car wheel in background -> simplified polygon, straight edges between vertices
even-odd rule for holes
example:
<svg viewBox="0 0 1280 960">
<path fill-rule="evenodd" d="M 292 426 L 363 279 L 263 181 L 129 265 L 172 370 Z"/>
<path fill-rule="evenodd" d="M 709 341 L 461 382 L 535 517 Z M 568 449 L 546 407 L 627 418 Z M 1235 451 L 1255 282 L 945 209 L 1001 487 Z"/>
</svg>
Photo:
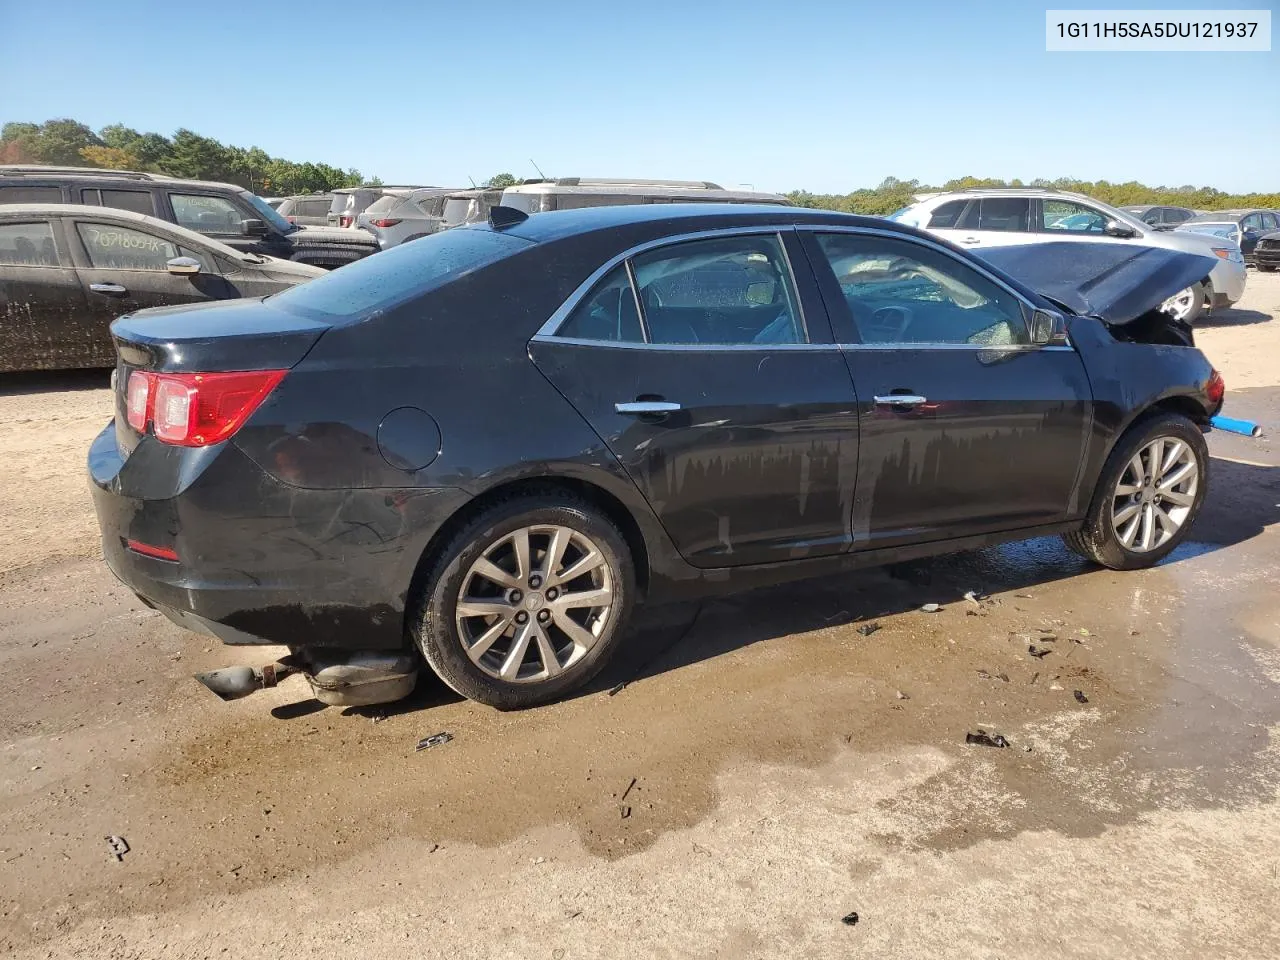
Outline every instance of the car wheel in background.
<svg viewBox="0 0 1280 960">
<path fill-rule="evenodd" d="M 1190 286 L 1169 298 L 1162 305 L 1162 309 L 1176 319 L 1191 324 L 1202 317 L 1205 312 L 1205 306 L 1210 298 L 1206 285 L 1201 283 Z"/>
<path fill-rule="evenodd" d="M 1272 272 L 1276 270 L 1276 266 L 1269 264 L 1257 263 L 1256 266 L 1259 271 L 1264 272 Z"/>
<path fill-rule="evenodd" d="M 1137 569 L 1152 566 L 1178 546 L 1185 538 L 1203 503 L 1208 481 L 1208 451 L 1201 430 L 1185 416 L 1165 412 L 1139 420 L 1116 444 L 1100 475 L 1085 524 L 1080 531 L 1062 535 L 1068 548 L 1101 565 L 1115 570 Z"/>
<path fill-rule="evenodd" d="M 426 579 L 418 613 L 412 621 L 415 638 L 428 663 L 446 684 L 466 698 L 504 709 L 524 708 L 552 701 L 589 682 L 605 665 L 619 643 L 630 610 L 636 577 L 626 540 L 613 523 L 592 505 L 564 489 L 518 493 L 491 506 L 469 523 L 444 547 Z"/>
</svg>

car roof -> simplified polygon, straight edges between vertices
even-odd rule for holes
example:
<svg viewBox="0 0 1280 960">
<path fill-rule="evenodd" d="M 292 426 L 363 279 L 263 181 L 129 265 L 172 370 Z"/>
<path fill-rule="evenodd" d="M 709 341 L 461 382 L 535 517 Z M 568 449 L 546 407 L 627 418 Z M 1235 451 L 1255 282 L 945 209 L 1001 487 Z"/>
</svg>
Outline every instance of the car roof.
<svg viewBox="0 0 1280 960">
<path fill-rule="evenodd" d="M 47 171 L 31 166 L 6 167 L 0 164 L 0 179 L 12 178 L 27 183 L 40 180 L 64 181 L 68 179 L 84 179 L 95 183 L 114 182 L 129 183 L 135 185 L 152 183 L 167 188 L 178 186 L 246 192 L 246 188 L 230 183 L 179 178 L 164 175 L 108 170 L 97 168 L 51 167 Z"/>
<path fill-rule="evenodd" d="M 210 249 L 242 260 L 247 258 L 245 254 L 221 242 L 166 220 L 118 208 L 79 204 L 2 204 L 0 208 L 0 218 L 7 219 L 30 217 L 75 216 L 109 219 L 158 229 L 192 245 Z"/>
<path fill-rule="evenodd" d="M 670 226 L 675 234 L 684 226 L 710 230 L 758 225 L 824 224 L 865 227 L 918 236 L 911 228 L 881 218 L 776 204 L 745 204 L 694 202 L 677 203 L 612 205 L 539 213 L 501 231 L 535 242 L 547 241 L 634 225 Z"/>
<path fill-rule="evenodd" d="M 1235 221 L 1253 213 L 1268 211 L 1257 209 L 1237 209 L 1212 211 L 1196 215 L 1187 222 Z"/>
</svg>

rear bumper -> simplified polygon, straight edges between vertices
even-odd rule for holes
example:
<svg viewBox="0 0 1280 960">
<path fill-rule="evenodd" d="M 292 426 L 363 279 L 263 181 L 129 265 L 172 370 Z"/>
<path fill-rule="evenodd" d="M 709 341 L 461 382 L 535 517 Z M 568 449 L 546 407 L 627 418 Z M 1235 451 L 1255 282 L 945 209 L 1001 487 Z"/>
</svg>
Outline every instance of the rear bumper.
<svg viewBox="0 0 1280 960">
<path fill-rule="evenodd" d="M 149 456 L 158 443 L 145 439 L 126 461 L 120 454 L 110 425 L 95 440 L 88 455 L 91 490 L 102 535 L 104 557 L 112 572 L 143 600 L 186 628 L 213 634 L 227 643 L 338 647 L 353 650 L 389 650 L 404 647 L 406 601 L 416 566 L 438 525 L 468 498 L 464 492 L 450 488 L 411 489 L 309 490 L 288 486 L 265 472 L 231 444 L 193 452 L 184 465 L 174 467 L 172 484 L 164 475 L 174 457 L 173 448 L 163 450 L 164 458 Z M 125 546 L 128 539 L 177 551 L 178 562 L 144 556 Z"/>
</svg>

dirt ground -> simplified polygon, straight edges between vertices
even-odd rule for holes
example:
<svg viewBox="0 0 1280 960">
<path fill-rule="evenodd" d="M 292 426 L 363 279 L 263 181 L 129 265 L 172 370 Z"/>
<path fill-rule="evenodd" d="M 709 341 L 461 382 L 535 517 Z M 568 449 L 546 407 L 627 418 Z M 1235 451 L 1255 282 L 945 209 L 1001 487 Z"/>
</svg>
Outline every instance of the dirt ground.
<svg viewBox="0 0 1280 960">
<path fill-rule="evenodd" d="M 161 958 L 838 957 L 1250 958 L 1280 956 L 1280 604 L 1280 444 L 1213 433 L 1210 497 L 1190 540 L 1157 569 L 1125 575 L 1089 568 L 1050 539 L 647 613 L 615 666 L 583 696 L 535 711 L 503 714 L 462 701 L 430 681 L 407 703 L 359 712 L 319 708 L 300 681 L 225 705 L 191 680 L 191 673 L 235 662 L 267 662 L 275 650 L 233 650 L 176 628 L 138 603 L 101 565 L 82 466 L 87 443 L 111 414 L 104 375 L 0 380 L 0 949 L 17 957 Z M 1203 325 L 1197 339 L 1227 379 L 1227 412 L 1280 427 L 1280 275 L 1251 275 L 1245 301 Z M 964 744 L 966 731 L 1000 732 L 1008 748 Z M 415 754 L 416 740 L 444 730 L 454 740 Z M 130 850 L 116 863 L 104 838 L 123 836 Z M 990 593 L 988 603 L 965 601 L 969 589 Z"/>
</svg>

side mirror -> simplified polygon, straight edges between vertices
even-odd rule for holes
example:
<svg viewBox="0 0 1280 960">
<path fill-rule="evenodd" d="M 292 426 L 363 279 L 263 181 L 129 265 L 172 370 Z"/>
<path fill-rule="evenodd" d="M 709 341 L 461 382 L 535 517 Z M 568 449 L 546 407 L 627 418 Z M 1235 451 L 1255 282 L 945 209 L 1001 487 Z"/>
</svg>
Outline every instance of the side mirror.
<svg viewBox="0 0 1280 960">
<path fill-rule="evenodd" d="M 241 231 L 243 235 L 252 236 L 260 236 L 267 234 L 267 228 L 265 222 L 259 219 L 246 219 L 241 221 Z"/>
<path fill-rule="evenodd" d="M 1036 345 L 1051 346 L 1064 346 L 1069 344 L 1066 331 L 1065 319 L 1059 314 L 1044 310 L 1037 310 L 1032 313 L 1031 326 L 1032 343 Z"/>
<path fill-rule="evenodd" d="M 1124 239 L 1135 237 L 1139 234 L 1135 229 L 1117 220 L 1109 220 L 1105 225 L 1103 232 L 1107 235 L 1112 237 Z"/>
<path fill-rule="evenodd" d="M 201 272 L 201 264 L 197 259 L 185 256 L 180 256 L 168 260 L 166 264 L 167 272 L 173 275 L 193 275 Z"/>
</svg>

